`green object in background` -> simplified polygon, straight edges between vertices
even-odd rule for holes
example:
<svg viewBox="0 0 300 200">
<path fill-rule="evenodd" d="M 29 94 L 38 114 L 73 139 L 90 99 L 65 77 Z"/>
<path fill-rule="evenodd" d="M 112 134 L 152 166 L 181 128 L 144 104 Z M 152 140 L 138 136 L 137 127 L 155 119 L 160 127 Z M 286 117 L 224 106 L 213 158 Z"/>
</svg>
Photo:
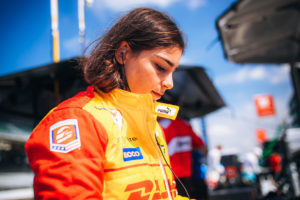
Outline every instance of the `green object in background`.
<svg viewBox="0 0 300 200">
<path fill-rule="evenodd" d="M 274 151 L 274 148 L 279 139 L 279 138 L 281 131 L 282 133 L 283 127 L 282 125 L 279 125 L 276 131 L 275 137 L 268 145 L 263 151 L 262 155 L 259 160 L 260 160 L 260 163 L 267 157 L 271 155 Z"/>
</svg>

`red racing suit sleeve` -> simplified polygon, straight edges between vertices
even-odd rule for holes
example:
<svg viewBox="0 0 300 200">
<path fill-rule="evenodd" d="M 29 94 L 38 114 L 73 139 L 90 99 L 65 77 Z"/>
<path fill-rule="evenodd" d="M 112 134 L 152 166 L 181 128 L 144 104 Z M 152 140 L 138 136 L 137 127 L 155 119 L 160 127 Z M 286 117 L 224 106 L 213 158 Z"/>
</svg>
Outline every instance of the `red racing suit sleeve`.
<svg viewBox="0 0 300 200">
<path fill-rule="evenodd" d="M 60 109 L 56 109 L 45 117 L 34 130 L 26 144 L 25 148 L 29 161 L 31 167 L 35 174 L 34 183 L 34 191 L 35 199 L 102 199 L 104 166 L 104 161 L 106 145 L 108 141 L 107 133 L 101 123 L 97 121 L 90 113 L 80 108 L 64 108 Z M 65 123 L 71 120 L 75 129 L 66 131 L 68 128 L 68 124 L 62 128 L 61 122 Z M 58 152 L 55 145 L 59 142 L 65 144 Z M 54 135 L 56 130 L 52 127 L 58 127 L 57 135 Z M 76 137 L 73 137 L 73 132 L 76 128 Z M 63 132 L 64 136 L 60 135 Z M 68 133 L 70 137 L 68 139 Z M 69 144 L 75 144 L 73 146 Z"/>
<path fill-rule="evenodd" d="M 192 144 L 193 148 L 200 148 L 204 146 L 204 142 L 203 141 L 194 131 L 191 125 L 187 124 L 186 130 L 187 128 L 189 133 L 192 138 Z"/>
<path fill-rule="evenodd" d="M 193 132 L 192 135 L 192 144 L 194 148 L 201 148 L 205 146 L 204 142 L 203 141 L 200 137 L 196 135 L 197 134 Z"/>
</svg>

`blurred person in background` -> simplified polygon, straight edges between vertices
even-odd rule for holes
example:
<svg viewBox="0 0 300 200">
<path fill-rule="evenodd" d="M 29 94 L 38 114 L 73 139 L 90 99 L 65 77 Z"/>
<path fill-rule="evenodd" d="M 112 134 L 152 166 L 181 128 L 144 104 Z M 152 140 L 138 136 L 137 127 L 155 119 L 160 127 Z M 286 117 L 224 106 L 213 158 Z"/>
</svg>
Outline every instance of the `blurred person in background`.
<svg viewBox="0 0 300 200">
<path fill-rule="evenodd" d="M 34 183 L 34 189 L 35 199 L 186 199 L 176 194 L 176 186 L 171 170 L 167 167 L 165 160 L 169 161 L 167 146 L 161 129 L 157 122 L 158 113 L 154 112 L 154 108 L 165 91 L 173 87 L 172 74 L 178 66 L 185 46 L 181 31 L 167 14 L 149 8 L 137 8 L 128 13 L 116 22 L 96 44 L 88 57 L 82 61 L 84 78 L 90 86 L 87 90 L 63 102 L 49 112 L 33 131 L 25 147 L 30 165 L 35 174 Z M 161 142 L 157 145 L 156 140 Z"/>
<path fill-rule="evenodd" d="M 176 184 L 178 191 L 178 195 L 186 196 L 186 191 L 182 186 L 180 182 L 184 185 L 191 197 L 195 199 L 207 199 L 207 188 L 204 179 L 194 179 L 192 175 L 193 175 L 193 168 L 192 151 L 198 151 L 202 153 L 202 155 L 206 155 L 207 151 L 206 147 L 204 143 L 200 137 L 196 135 L 189 123 L 179 118 L 177 118 L 174 120 L 160 118 L 159 122 L 164 131 L 168 147 L 171 164 L 172 169 L 179 179 L 178 181 L 176 178 Z"/>
<path fill-rule="evenodd" d="M 255 147 L 252 151 L 247 153 L 244 158 L 242 164 L 242 177 L 243 183 L 247 184 L 251 184 L 255 183 L 256 179 L 258 173 L 260 173 L 259 159 L 262 154 L 262 149 L 259 147 Z"/>
<path fill-rule="evenodd" d="M 209 188 L 212 189 L 216 189 L 218 185 L 221 174 L 222 174 L 225 172 L 225 168 L 224 167 L 221 163 L 222 150 L 222 146 L 221 145 L 217 145 L 215 148 L 211 149 L 208 151 L 207 160 L 208 169 L 207 170 L 206 180 Z"/>
</svg>

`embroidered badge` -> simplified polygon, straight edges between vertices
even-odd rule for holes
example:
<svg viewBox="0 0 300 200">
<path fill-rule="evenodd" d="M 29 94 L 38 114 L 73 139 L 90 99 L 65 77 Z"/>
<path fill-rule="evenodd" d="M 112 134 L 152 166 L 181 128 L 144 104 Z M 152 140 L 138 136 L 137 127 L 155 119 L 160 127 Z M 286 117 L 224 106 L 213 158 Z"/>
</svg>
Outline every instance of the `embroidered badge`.
<svg viewBox="0 0 300 200">
<path fill-rule="evenodd" d="M 121 113 L 117 110 L 109 109 L 110 113 L 111 111 L 113 121 L 117 124 L 120 129 L 121 130 L 122 130 L 123 124 L 123 117 Z"/>
<path fill-rule="evenodd" d="M 62 153 L 66 153 L 78 148 L 81 146 L 80 139 L 78 124 L 78 123 L 77 119 L 66 119 L 68 120 L 61 121 L 56 123 L 50 127 L 50 151 L 60 152 Z"/>
<path fill-rule="evenodd" d="M 143 156 L 139 147 L 135 147 L 137 148 L 123 148 L 123 159 L 125 162 L 135 160 L 139 160 L 143 159 Z"/>
<path fill-rule="evenodd" d="M 159 102 L 156 102 L 155 105 L 155 111 L 158 116 L 174 120 L 176 117 L 178 113 L 179 109 L 179 107 L 175 105 L 167 104 Z"/>
</svg>

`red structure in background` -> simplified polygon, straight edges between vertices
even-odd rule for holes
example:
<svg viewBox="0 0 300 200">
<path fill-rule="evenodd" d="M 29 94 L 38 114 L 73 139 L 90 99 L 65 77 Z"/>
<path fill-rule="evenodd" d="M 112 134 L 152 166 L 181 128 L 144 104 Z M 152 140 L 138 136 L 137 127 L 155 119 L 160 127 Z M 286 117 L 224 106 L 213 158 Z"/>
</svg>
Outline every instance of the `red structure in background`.
<svg viewBox="0 0 300 200">
<path fill-rule="evenodd" d="M 265 130 L 266 129 L 261 128 L 257 128 L 259 129 L 256 129 L 256 138 L 259 143 L 262 143 L 267 141 L 267 134 Z"/>
<path fill-rule="evenodd" d="M 270 116 L 275 115 L 275 109 L 273 97 L 272 95 L 256 95 L 254 99 L 257 112 L 258 116 L 261 117 Z"/>
</svg>

